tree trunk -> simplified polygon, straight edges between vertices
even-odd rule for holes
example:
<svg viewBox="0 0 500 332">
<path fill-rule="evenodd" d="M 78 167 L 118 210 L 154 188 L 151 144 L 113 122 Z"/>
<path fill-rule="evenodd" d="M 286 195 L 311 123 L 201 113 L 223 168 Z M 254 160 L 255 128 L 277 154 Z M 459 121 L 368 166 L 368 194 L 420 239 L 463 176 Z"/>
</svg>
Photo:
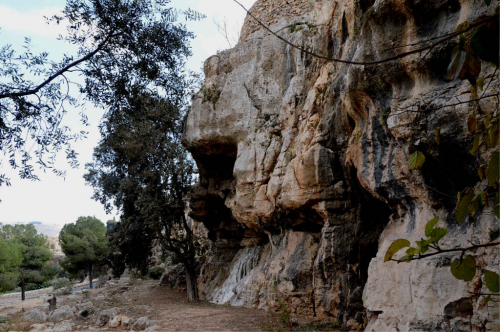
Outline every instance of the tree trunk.
<svg viewBox="0 0 500 332">
<path fill-rule="evenodd" d="M 21 282 L 21 289 L 22 301 L 25 301 L 25 284 L 24 277 L 22 277 Z"/>
<path fill-rule="evenodd" d="M 199 301 L 199 297 L 197 283 L 197 278 L 195 269 L 193 264 L 189 264 L 185 263 L 186 275 L 186 281 L 188 300 L 191 301 Z"/>
<path fill-rule="evenodd" d="M 92 264 L 90 264 L 89 267 L 89 289 L 93 289 L 92 277 L 93 273 L 92 268 Z"/>
</svg>

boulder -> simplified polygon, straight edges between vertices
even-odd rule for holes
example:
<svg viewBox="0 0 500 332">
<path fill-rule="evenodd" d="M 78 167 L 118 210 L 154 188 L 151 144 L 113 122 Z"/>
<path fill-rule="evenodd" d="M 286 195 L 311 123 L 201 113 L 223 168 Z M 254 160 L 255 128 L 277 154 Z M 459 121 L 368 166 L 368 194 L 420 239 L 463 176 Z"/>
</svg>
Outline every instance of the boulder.
<svg viewBox="0 0 500 332">
<path fill-rule="evenodd" d="M 131 318 L 130 318 L 126 316 L 121 316 L 121 325 L 122 327 L 127 329 L 131 324 L 132 322 Z"/>
<path fill-rule="evenodd" d="M 118 312 L 118 308 L 110 308 L 112 309 L 103 310 L 99 312 L 96 313 L 96 324 L 100 327 L 102 327 L 106 325 L 112 318 L 116 316 Z"/>
<path fill-rule="evenodd" d="M 121 316 L 114 316 L 116 317 L 112 317 L 114 318 L 110 320 L 108 326 L 112 328 L 115 328 L 121 325 Z"/>
<path fill-rule="evenodd" d="M 67 305 L 57 309 L 50 313 L 49 318 L 48 316 L 49 321 L 57 323 L 68 319 L 73 319 L 75 316 L 73 310 L 70 306 Z"/>
<path fill-rule="evenodd" d="M 53 323 L 45 323 L 43 324 L 34 324 L 30 326 L 30 331 L 43 331 L 52 330 L 52 329 L 54 325 Z"/>
<path fill-rule="evenodd" d="M 48 316 L 47 315 L 43 310 L 39 309 L 34 309 L 24 313 L 23 317 L 23 321 L 28 322 L 43 322 L 47 321 Z"/>
<path fill-rule="evenodd" d="M 71 331 L 74 330 L 74 326 L 73 325 L 70 321 L 66 320 L 67 321 L 63 321 L 57 324 L 53 327 L 52 331 L 57 332 Z"/>
<path fill-rule="evenodd" d="M 154 324 L 155 326 L 155 321 L 149 320 L 149 318 L 147 317 L 141 317 L 132 325 L 131 330 L 137 331 L 141 331 L 153 326 Z"/>
</svg>

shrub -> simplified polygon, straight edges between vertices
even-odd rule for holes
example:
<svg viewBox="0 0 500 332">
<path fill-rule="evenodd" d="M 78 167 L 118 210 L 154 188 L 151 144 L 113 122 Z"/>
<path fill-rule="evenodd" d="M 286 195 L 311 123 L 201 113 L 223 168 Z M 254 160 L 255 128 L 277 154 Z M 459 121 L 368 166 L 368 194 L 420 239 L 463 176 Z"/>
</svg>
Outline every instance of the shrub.
<svg viewBox="0 0 500 332">
<path fill-rule="evenodd" d="M 52 287 L 56 290 L 65 287 L 71 286 L 71 284 L 72 284 L 68 278 L 58 278 L 52 281 Z"/>
<path fill-rule="evenodd" d="M 148 275 L 151 278 L 156 280 L 160 279 L 164 271 L 164 269 L 160 267 L 154 267 L 149 270 Z"/>
</svg>

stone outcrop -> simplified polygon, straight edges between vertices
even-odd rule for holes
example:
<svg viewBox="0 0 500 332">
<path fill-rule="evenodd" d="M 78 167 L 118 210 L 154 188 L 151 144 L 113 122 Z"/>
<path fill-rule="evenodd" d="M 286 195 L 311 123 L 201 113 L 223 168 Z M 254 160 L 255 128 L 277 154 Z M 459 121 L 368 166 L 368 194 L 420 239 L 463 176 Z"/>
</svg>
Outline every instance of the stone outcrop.
<svg viewBox="0 0 500 332">
<path fill-rule="evenodd" d="M 190 199 L 190 216 L 208 228 L 208 238 L 214 242 L 214 254 L 202 267 L 199 280 L 201 294 L 211 302 L 272 308 L 286 302 L 292 312 L 335 320 L 350 329 L 415 331 L 425 329 L 464 330 L 498 330 L 498 303 L 481 304 L 477 297 L 471 295 L 473 284 L 457 280 L 450 273 L 450 262 L 460 254 L 439 255 L 407 264 L 384 263 L 383 258 L 390 244 L 397 239 L 419 240 L 423 236 L 425 224 L 436 215 L 450 232 L 443 240 L 443 248 L 486 242 L 489 229 L 498 223 L 491 206 L 485 207 L 474 223 L 455 224 L 455 193 L 477 183 L 477 166 L 485 161 L 469 154 L 472 138 L 467 130 L 467 117 L 476 103 L 459 103 L 471 99 L 468 81 L 443 81 L 456 39 L 442 43 L 425 54 L 416 54 L 374 66 L 351 65 L 319 59 L 282 42 L 247 17 L 238 46 L 207 59 L 205 66 L 205 82 L 186 119 L 183 143 L 196 160 L 200 174 L 199 182 Z M 410 46 L 454 31 L 459 23 L 494 12 L 481 1 L 395 1 L 259 0 L 250 11 L 284 38 L 317 54 L 354 61 L 380 60 L 411 50 Z M 489 268 L 498 272 L 499 248 L 485 248 L 475 252 Z M 427 156 L 422 170 L 409 170 L 407 158 L 417 149 Z M 484 99 L 478 102 L 482 109 L 491 111 L 495 107 L 493 99 Z M 492 77 L 493 69 L 484 63 L 480 77 Z M 498 76 L 491 80 L 489 90 L 499 92 Z M 440 143 L 436 144 L 434 130 L 440 127 Z"/>
</svg>

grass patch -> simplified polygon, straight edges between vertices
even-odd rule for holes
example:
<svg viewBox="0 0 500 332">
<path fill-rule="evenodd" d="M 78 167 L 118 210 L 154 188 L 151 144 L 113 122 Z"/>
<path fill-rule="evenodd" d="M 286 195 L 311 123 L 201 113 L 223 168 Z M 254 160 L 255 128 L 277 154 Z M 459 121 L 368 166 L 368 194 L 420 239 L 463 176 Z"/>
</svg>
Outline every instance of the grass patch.
<svg viewBox="0 0 500 332">
<path fill-rule="evenodd" d="M 315 27 L 317 27 L 317 25 L 312 24 L 308 22 L 296 22 L 294 23 L 293 23 L 288 26 L 287 27 L 291 33 L 301 30 L 304 27 L 302 26 L 306 26 L 311 29 Z"/>
<path fill-rule="evenodd" d="M 203 102 L 207 102 L 206 101 L 210 102 L 215 106 L 219 99 L 221 94 L 221 91 L 214 86 L 210 86 L 212 87 L 209 87 L 202 89 L 203 96 Z"/>
</svg>

